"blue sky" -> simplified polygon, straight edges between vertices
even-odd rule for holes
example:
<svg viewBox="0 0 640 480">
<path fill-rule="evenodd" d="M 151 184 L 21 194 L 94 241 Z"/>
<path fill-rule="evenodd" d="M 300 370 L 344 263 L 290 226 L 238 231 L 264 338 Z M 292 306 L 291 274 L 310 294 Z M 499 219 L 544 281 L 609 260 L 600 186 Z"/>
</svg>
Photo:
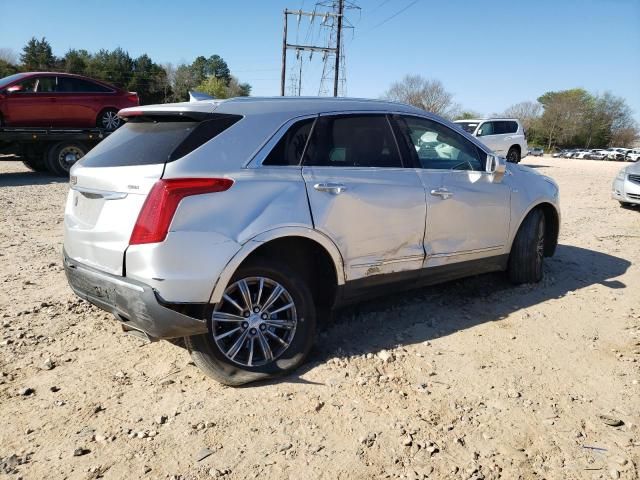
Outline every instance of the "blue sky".
<svg viewBox="0 0 640 480">
<path fill-rule="evenodd" d="M 345 34 L 347 57 L 347 95 L 362 97 L 379 97 L 395 81 L 410 73 L 440 79 L 462 106 L 486 114 L 500 112 L 513 103 L 536 98 L 545 91 L 581 87 L 593 92 L 610 91 L 626 99 L 640 122 L 640 0 L 483 0 L 358 0 L 362 10 L 349 12 L 356 29 Z M 70 48 L 83 48 L 93 51 L 121 46 L 134 56 L 147 52 L 156 62 L 190 62 L 198 55 L 220 54 L 239 78 L 252 84 L 254 95 L 277 95 L 279 91 L 283 8 L 313 8 L 314 0 L 179 1 L 173 2 L 151 1 L 41 1 L 17 2 L 0 0 L 0 48 L 10 48 L 18 53 L 29 38 L 46 36 L 58 56 Z M 320 74 L 318 56 L 303 72 L 303 94 L 317 94 Z M 308 25 L 304 19 L 300 25 L 299 40 L 304 40 Z M 295 22 L 290 27 L 290 41 L 296 40 Z"/>
</svg>

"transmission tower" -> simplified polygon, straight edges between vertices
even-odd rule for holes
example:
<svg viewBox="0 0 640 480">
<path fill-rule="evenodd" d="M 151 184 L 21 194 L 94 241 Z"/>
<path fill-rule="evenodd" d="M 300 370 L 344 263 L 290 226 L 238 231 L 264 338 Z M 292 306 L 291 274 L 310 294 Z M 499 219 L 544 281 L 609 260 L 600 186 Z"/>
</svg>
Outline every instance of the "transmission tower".
<svg viewBox="0 0 640 480">
<path fill-rule="evenodd" d="M 345 28 L 354 28 L 345 17 L 345 10 L 358 8 L 353 2 L 345 0 L 318 1 L 312 13 L 300 10 L 284 10 L 281 81 L 281 95 L 284 96 L 285 92 L 287 61 L 287 52 L 293 49 L 296 53 L 296 57 L 299 62 L 297 72 L 292 71 L 289 80 L 289 93 L 300 95 L 302 90 L 303 52 L 309 52 L 309 61 L 315 52 L 322 54 L 323 68 L 319 91 L 319 95 L 328 95 L 332 79 L 333 87 L 333 96 L 344 95 L 346 91 L 345 59 L 343 39 L 343 32 Z M 296 16 L 298 20 L 298 26 L 302 17 L 309 17 L 311 30 L 315 18 L 320 18 L 319 26 L 320 30 L 329 30 L 324 43 L 320 45 L 309 44 L 288 43 L 288 21 L 290 16 Z"/>
</svg>

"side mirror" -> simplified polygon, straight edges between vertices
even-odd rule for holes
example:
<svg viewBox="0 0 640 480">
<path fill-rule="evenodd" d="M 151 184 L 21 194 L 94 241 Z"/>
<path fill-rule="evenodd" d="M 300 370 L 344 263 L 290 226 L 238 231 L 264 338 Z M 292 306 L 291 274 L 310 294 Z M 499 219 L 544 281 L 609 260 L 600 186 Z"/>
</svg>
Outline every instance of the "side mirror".
<svg viewBox="0 0 640 480">
<path fill-rule="evenodd" d="M 24 87 L 21 85 L 14 85 L 9 87 L 4 91 L 8 94 L 10 94 L 20 92 L 24 90 Z"/>
<path fill-rule="evenodd" d="M 506 162 L 505 158 L 490 154 L 487 155 L 486 168 L 486 172 L 492 174 L 492 179 L 493 183 L 500 183 L 505 175 L 506 169 Z"/>
</svg>

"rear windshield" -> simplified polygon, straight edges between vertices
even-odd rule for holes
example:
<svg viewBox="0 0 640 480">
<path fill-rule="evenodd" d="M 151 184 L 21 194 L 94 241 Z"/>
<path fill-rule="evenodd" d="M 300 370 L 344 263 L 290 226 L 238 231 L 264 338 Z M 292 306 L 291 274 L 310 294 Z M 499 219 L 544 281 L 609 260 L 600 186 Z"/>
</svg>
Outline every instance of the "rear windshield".
<svg viewBox="0 0 640 480">
<path fill-rule="evenodd" d="M 81 160 L 83 167 L 104 167 L 146 165 L 170 162 L 181 158 L 218 135 L 227 129 L 241 118 L 240 116 L 216 114 L 202 121 L 193 121 L 186 119 L 177 120 L 171 117 L 164 117 L 160 120 L 154 120 L 152 116 L 139 119 L 134 118 L 126 123 L 91 150 L 89 154 Z"/>
<path fill-rule="evenodd" d="M 456 122 L 456 126 L 457 125 L 462 129 L 467 132 L 471 134 L 473 134 L 477 127 L 479 123 L 480 122 Z"/>
</svg>

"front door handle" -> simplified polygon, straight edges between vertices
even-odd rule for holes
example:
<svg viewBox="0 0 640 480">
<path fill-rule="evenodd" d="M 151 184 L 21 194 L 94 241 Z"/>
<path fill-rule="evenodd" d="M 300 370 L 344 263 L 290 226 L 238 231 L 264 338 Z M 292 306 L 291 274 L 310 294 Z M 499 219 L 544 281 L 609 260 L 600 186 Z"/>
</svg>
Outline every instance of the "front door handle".
<svg viewBox="0 0 640 480">
<path fill-rule="evenodd" d="M 314 185 L 314 189 L 321 192 L 326 192 L 334 194 L 339 194 L 345 191 L 348 188 L 344 184 L 336 183 L 319 183 Z"/>
<path fill-rule="evenodd" d="M 436 196 L 440 197 L 444 200 L 445 200 L 453 196 L 452 192 L 445 188 L 437 188 L 439 189 L 434 189 L 430 191 L 431 196 Z"/>
</svg>

